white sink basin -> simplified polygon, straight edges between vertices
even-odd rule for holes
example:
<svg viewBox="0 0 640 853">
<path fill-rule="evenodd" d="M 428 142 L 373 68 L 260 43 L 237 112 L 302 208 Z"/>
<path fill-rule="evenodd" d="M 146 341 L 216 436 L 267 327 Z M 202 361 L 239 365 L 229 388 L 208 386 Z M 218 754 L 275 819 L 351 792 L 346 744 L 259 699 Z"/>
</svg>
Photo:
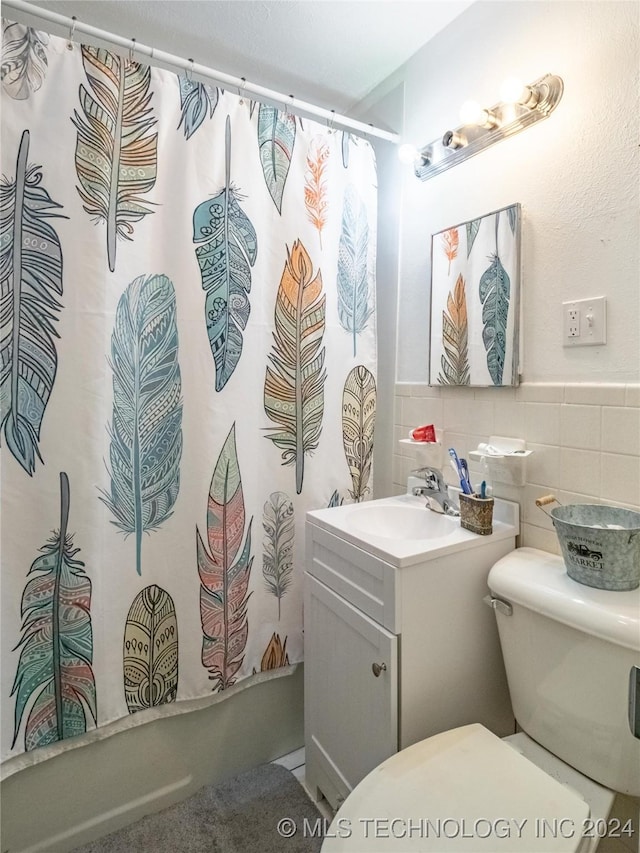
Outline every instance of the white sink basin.
<svg viewBox="0 0 640 853">
<path fill-rule="evenodd" d="M 481 546 L 507 538 L 514 538 L 518 532 L 519 508 L 516 503 L 495 499 L 493 526 L 493 535 L 479 536 L 461 527 L 458 518 L 435 513 L 426 507 L 424 498 L 407 494 L 358 504 L 348 504 L 307 513 L 307 523 L 318 527 L 399 568 L 434 559 L 447 554 Z"/>
<path fill-rule="evenodd" d="M 453 517 L 441 515 L 427 509 L 423 506 L 416 506 L 404 504 L 380 504 L 373 502 L 355 507 L 347 516 L 347 522 L 356 530 L 362 533 L 389 539 L 430 539 L 454 535 L 459 529 L 459 519 Z"/>
</svg>

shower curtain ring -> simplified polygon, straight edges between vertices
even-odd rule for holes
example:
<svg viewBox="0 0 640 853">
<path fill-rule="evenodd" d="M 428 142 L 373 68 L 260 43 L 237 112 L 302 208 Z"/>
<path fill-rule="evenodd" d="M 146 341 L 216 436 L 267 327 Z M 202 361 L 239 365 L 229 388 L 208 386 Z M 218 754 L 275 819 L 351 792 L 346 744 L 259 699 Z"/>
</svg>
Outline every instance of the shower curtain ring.
<svg viewBox="0 0 640 853">
<path fill-rule="evenodd" d="M 136 38 L 132 38 L 131 40 L 131 44 L 129 48 L 129 52 L 128 59 L 129 63 L 132 63 L 134 60 L 134 53 L 136 45 Z"/>
<path fill-rule="evenodd" d="M 285 101 L 284 106 L 285 115 L 290 115 L 290 108 L 289 110 L 290 105 L 293 106 L 294 102 L 294 96 L 293 94 L 289 94 L 288 98 L 290 99 L 289 101 Z"/>
<path fill-rule="evenodd" d="M 185 77 L 189 83 L 193 83 L 193 74 L 194 62 L 193 58 L 189 58 L 188 61 L 190 64 L 189 68 L 185 70 Z"/>
<path fill-rule="evenodd" d="M 77 20 L 76 16 L 72 16 L 67 45 L 67 49 L 71 51 L 73 50 L 74 42 L 74 36 L 76 25 Z"/>
<path fill-rule="evenodd" d="M 238 94 L 240 98 L 239 104 L 242 105 L 244 104 L 244 90 L 246 82 L 246 78 L 241 76 L 241 84 L 238 88 Z"/>
<path fill-rule="evenodd" d="M 327 121 L 328 133 L 331 134 L 334 132 L 334 126 L 335 116 L 336 112 L 334 108 L 331 111 L 331 119 Z"/>
</svg>

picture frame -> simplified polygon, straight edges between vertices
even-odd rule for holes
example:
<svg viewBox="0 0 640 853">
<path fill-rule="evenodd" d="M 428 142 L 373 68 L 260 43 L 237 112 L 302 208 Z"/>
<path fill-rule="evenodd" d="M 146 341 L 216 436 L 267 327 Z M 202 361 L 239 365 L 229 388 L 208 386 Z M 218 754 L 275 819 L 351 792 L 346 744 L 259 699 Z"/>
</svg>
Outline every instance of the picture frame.
<svg viewBox="0 0 640 853">
<path fill-rule="evenodd" d="M 429 368 L 429 384 L 478 387 L 517 386 L 519 379 L 519 347 L 521 264 L 521 205 L 516 203 L 477 218 L 451 226 L 431 235 L 431 270 Z"/>
</svg>

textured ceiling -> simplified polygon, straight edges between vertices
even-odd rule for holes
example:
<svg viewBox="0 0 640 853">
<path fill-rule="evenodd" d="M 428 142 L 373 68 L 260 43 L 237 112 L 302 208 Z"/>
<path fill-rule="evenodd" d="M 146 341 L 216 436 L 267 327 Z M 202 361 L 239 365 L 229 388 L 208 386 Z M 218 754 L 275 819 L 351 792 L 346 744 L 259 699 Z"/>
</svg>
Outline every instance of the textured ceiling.
<svg viewBox="0 0 640 853">
<path fill-rule="evenodd" d="M 83 22 L 203 64 L 261 85 L 340 112 L 346 112 L 403 63 L 437 32 L 471 4 L 471 0 L 427 0 L 412 2 L 389 0 L 256 0 L 37 0 L 33 3 L 67 16 L 75 15 Z"/>
</svg>

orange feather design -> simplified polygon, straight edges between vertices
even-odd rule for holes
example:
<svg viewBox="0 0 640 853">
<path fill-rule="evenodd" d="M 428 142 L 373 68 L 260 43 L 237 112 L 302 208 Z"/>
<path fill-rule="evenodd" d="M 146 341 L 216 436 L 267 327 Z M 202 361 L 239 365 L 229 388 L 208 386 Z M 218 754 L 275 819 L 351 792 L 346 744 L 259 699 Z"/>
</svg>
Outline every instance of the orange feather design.
<svg viewBox="0 0 640 853">
<path fill-rule="evenodd" d="M 305 177 L 304 197 L 309 219 L 318 231 L 320 239 L 320 247 L 322 250 L 322 231 L 326 222 L 328 205 L 326 193 L 325 171 L 330 152 L 327 144 L 319 138 L 312 141 L 307 158 L 307 169 Z"/>
<path fill-rule="evenodd" d="M 443 237 L 443 246 L 445 254 L 449 261 L 448 274 L 450 274 L 451 262 L 457 255 L 459 242 L 458 228 L 451 228 L 444 232 Z"/>
<path fill-rule="evenodd" d="M 261 671 L 265 671 L 282 667 L 289 665 L 289 658 L 286 649 L 287 637 L 285 637 L 283 644 L 279 635 L 274 632 L 271 639 L 261 660 Z"/>
<path fill-rule="evenodd" d="M 468 324 L 465 283 L 461 273 L 457 279 L 453 293 L 449 292 L 447 302 L 447 311 L 443 311 L 442 316 L 443 321 L 442 330 L 444 353 L 441 357 L 441 372 L 438 378 L 438 384 L 459 385 L 468 385 L 470 382 L 468 356 Z"/>
</svg>

